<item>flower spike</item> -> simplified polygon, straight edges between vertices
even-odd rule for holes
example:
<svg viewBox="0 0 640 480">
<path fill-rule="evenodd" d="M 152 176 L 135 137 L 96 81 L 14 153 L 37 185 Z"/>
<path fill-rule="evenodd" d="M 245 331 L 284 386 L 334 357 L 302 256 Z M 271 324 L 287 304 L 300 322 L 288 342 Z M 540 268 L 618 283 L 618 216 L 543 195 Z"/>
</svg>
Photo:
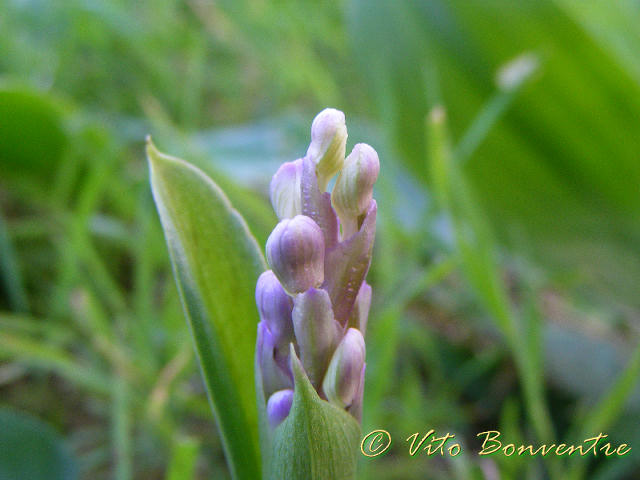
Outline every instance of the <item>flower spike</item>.
<svg viewBox="0 0 640 480">
<path fill-rule="evenodd" d="M 280 220 L 269 237 L 266 246 L 267 259 L 271 269 L 260 276 L 256 288 L 256 299 L 261 321 L 258 326 L 257 355 L 258 378 L 262 383 L 267 421 L 270 429 L 277 429 L 289 415 L 299 387 L 298 380 L 301 375 L 306 376 L 308 388 L 317 393 L 318 401 L 327 401 L 346 412 L 359 422 L 362 415 L 365 363 L 365 343 L 364 336 L 372 298 L 372 288 L 365 280 L 370 265 L 376 228 L 377 203 L 373 198 L 373 187 L 379 173 L 379 160 L 374 148 L 362 143 L 357 144 L 345 161 L 346 130 L 344 114 L 336 109 L 324 109 L 313 121 L 309 148 L 303 158 L 283 164 L 273 177 L 270 188 L 271 202 Z M 329 181 L 335 174 L 339 174 L 332 192 L 325 191 Z"/>
</svg>

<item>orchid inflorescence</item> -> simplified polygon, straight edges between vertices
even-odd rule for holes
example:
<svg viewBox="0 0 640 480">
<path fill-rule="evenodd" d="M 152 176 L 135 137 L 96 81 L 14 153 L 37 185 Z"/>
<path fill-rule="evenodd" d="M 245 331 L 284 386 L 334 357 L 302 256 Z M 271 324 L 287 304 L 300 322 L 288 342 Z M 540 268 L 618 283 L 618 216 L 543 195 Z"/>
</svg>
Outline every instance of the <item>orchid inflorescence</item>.
<svg viewBox="0 0 640 480">
<path fill-rule="evenodd" d="M 365 346 L 364 337 L 373 289 L 365 281 L 370 264 L 375 233 L 377 205 L 371 194 L 379 171 L 379 160 L 376 151 L 367 144 L 357 144 L 345 159 L 347 133 L 344 113 L 334 109 L 325 109 L 314 119 L 311 129 L 311 142 L 305 156 L 295 161 L 284 163 L 273 176 L 270 187 L 271 202 L 280 221 L 269 237 L 266 246 L 266 255 L 270 269 L 259 277 L 256 288 L 256 301 L 261 320 L 258 326 L 256 357 L 270 426 L 275 428 L 289 415 L 294 396 L 294 384 L 290 357 L 293 353 L 298 357 L 311 384 L 321 398 L 348 412 L 359 421 L 361 417 L 365 366 Z M 326 191 L 328 184 L 338 174 L 332 193 Z"/>
</svg>

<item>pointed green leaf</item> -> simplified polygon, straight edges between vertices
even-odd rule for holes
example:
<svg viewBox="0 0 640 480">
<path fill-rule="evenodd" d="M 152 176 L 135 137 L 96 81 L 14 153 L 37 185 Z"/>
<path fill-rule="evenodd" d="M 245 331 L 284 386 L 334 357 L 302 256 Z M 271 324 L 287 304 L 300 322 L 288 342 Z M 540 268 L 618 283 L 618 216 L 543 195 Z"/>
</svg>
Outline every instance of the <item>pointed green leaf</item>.
<svg viewBox="0 0 640 480">
<path fill-rule="evenodd" d="M 360 433 L 360 426 L 353 417 L 343 410 L 321 399 L 316 393 L 292 347 L 291 354 L 295 385 L 295 394 L 290 414 L 281 425 L 276 428 L 271 453 L 271 470 L 266 477 L 271 480 L 289 479 L 294 480 L 350 480 L 356 478 L 356 467 L 359 449 Z"/>
<path fill-rule="evenodd" d="M 256 336 L 257 314 L 254 302 L 254 290 L 258 276 L 266 267 L 260 250 L 245 221 L 233 207 L 221 189 L 200 170 L 179 159 L 161 154 L 149 140 L 147 148 L 153 193 L 165 234 L 178 287 L 187 319 L 192 331 L 201 369 L 223 442 L 228 463 L 234 479 L 260 479 L 260 465 L 253 365 Z"/>
</svg>

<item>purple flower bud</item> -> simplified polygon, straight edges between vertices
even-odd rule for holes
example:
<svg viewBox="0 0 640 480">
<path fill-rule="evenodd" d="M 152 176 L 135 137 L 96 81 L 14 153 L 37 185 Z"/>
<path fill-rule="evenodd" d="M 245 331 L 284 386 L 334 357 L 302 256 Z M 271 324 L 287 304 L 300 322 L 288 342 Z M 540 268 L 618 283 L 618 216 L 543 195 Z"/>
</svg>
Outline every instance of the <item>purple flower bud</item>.
<svg viewBox="0 0 640 480">
<path fill-rule="evenodd" d="M 285 389 L 276 392 L 268 399 L 267 406 L 267 415 L 269 423 L 272 428 L 276 428 L 289 414 L 293 401 L 294 391 L 290 389 Z"/>
<path fill-rule="evenodd" d="M 318 184 L 321 191 L 324 191 L 329 181 L 342 167 L 344 160 L 347 136 L 347 132 L 344 113 L 336 109 L 328 108 L 318 114 L 313 121 L 311 129 L 311 142 L 307 152 L 307 156 L 313 159 L 317 166 L 316 170 L 318 178 Z"/>
<path fill-rule="evenodd" d="M 286 373 L 276 360 L 277 353 L 275 341 L 265 322 L 261 321 L 258 326 L 256 353 L 258 366 L 259 366 L 263 389 L 266 398 L 276 391 L 292 387 L 292 379 L 290 374 Z"/>
<path fill-rule="evenodd" d="M 335 347 L 342 330 L 341 326 L 334 320 L 330 299 L 328 294 L 325 290 L 312 288 L 294 298 L 293 321 L 294 329 L 300 352 L 301 362 L 313 386 L 319 388 L 325 372 L 331 352 Z"/>
<path fill-rule="evenodd" d="M 275 345 L 288 347 L 288 344 L 294 340 L 293 326 L 292 321 L 292 311 L 293 305 L 292 301 L 278 280 L 273 271 L 269 270 L 261 274 L 258 280 L 255 293 L 256 301 L 261 320 L 265 322 L 274 339 Z"/>
<path fill-rule="evenodd" d="M 373 186 L 377 179 L 380 167 L 378 155 L 374 149 L 366 144 L 361 143 L 356 145 L 351 153 L 347 158 L 331 195 L 333 206 L 341 220 L 343 227 L 348 224 L 349 228 L 345 236 L 349 236 L 357 231 L 357 219 L 367 211 L 372 200 Z"/>
<path fill-rule="evenodd" d="M 323 389 L 327 399 L 341 408 L 345 408 L 351 406 L 356 396 L 360 383 L 365 357 L 365 346 L 364 339 L 359 330 L 350 327 L 338 346 L 332 358 L 323 382 Z"/>
<path fill-rule="evenodd" d="M 373 200 L 358 232 L 345 241 L 341 242 L 332 250 L 328 252 L 325 263 L 325 282 L 323 286 L 329 293 L 331 298 L 335 317 L 342 325 L 346 325 L 363 282 L 369 269 L 375 234 L 377 205 L 375 200 Z"/>
<path fill-rule="evenodd" d="M 295 160 L 297 161 L 284 163 L 273 176 L 270 186 L 270 197 L 272 205 L 279 219 L 292 218 L 303 213 L 302 208 L 301 180 L 302 178 L 302 159 Z"/>
<path fill-rule="evenodd" d="M 291 219 L 284 219 L 277 225 L 268 239 L 266 246 L 267 260 L 273 271 L 287 291 L 292 294 L 303 292 L 313 287 L 319 286 L 324 281 L 324 242 L 323 233 L 319 226 L 308 216 L 298 215 Z"/>
<path fill-rule="evenodd" d="M 364 281 L 357 296 L 349 319 L 348 326 L 358 329 L 362 334 L 364 338 L 365 335 L 367 322 L 372 298 L 372 287 Z"/>
</svg>

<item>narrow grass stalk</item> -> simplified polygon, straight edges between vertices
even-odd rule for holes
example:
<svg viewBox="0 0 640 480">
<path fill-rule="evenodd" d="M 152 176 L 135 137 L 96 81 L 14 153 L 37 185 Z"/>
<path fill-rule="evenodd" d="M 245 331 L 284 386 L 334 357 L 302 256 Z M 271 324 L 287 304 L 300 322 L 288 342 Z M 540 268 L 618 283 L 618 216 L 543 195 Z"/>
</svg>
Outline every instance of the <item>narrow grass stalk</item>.
<svg viewBox="0 0 640 480">
<path fill-rule="evenodd" d="M 537 436 L 543 441 L 553 441 L 555 437 L 551 420 L 544 397 L 543 375 L 538 366 L 540 362 L 534 358 L 540 354 L 540 348 L 532 348 L 520 328 L 501 279 L 495 256 L 495 243 L 488 225 L 478 208 L 466 183 L 453 158 L 447 136 L 445 110 L 441 107 L 437 107 L 432 110 L 427 122 L 427 130 L 429 142 L 429 151 L 434 187 L 444 209 L 450 213 L 460 257 L 468 278 L 476 293 L 496 322 L 512 352 L 517 370 L 521 379 L 524 398 L 527 412 Z M 547 465 L 553 478 L 560 478 L 560 464 L 553 459 L 547 459 Z"/>
<path fill-rule="evenodd" d="M 501 118 L 511 105 L 516 95 L 514 91 L 498 91 L 483 107 L 456 147 L 454 156 L 459 163 L 463 165 L 468 161 L 487 136 L 497 121 Z"/>
</svg>

